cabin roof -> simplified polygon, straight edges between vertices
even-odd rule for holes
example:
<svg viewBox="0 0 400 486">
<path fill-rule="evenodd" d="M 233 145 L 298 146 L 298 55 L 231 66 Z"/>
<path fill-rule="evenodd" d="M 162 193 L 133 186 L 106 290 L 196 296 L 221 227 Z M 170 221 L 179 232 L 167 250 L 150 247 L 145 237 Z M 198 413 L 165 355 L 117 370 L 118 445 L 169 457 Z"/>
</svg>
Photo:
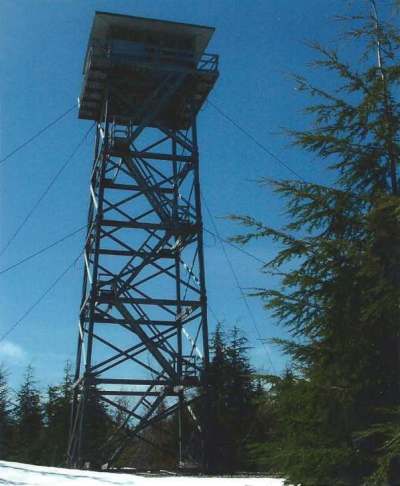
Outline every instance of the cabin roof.
<svg viewBox="0 0 400 486">
<path fill-rule="evenodd" d="M 112 13 L 97 11 L 96 10 L 88 43 L 88 50 L 95 40 L 105 41 L 116 36 L 113 33 L 120 31 L 145 32 L 149 34 L 154 33 L 161 35 L 188 38 L 193 40 L 193 47 L 195 58 L 199 59 L 204 52 L 215 30 L 214 27 L 154 19 Z"/>
</svg>

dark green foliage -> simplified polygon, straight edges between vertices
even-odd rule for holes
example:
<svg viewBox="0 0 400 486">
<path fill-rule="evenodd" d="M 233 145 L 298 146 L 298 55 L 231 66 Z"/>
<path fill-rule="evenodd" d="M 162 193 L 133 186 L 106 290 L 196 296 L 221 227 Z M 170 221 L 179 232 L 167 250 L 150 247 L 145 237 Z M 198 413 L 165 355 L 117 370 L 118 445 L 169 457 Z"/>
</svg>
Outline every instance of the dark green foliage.
<svg viewBox="0 0 400 486">
<path fill-rule="evenodd" d="M 35 464 L 41 464 L 41 457 L 43 441 L 43 413 L 39 391 L 37 390 L 32 367 L 28 366 L 23 383 L 20 388 L 17 394 L 17 402 L 14 416 L 15 424 L 13 431 L 12 451 L 11 458 L 18 461 Z"/>
<path fill-rule="evenodd" d="M 378 458 L 378 467 L 368 481 L 367 485 L 379 486 L 383 484 L 395 485 L 399 483 L 400 455 L 400 409 L 380 409 L 381 421 L 375 424 L 369 429 L 359 434 L 357 439 L 361 441 L 370 441 L 377 437 L 382 438 L 383 445 Z"/>
<path fill-rule="evenodd" d="M 62 383 L 48 387 L 47 399 L 42 397 L 36 385 L 32 367 L 28 366 L 23 383 L 16 395 L 14 408 L 10 410 L 10 396 L 6 384 L 5 375 L 1 369 L 0 376 L 0 429 L 7 431 L 4 435 L 0 433 L 0 445 L 3 449 L 1 458 L 14 461 L 52 466 L 61 466 L 65 464 L 69 434 L 72 392 L 72 378 L 70 364 L 67 363 L 64 370 L 64 377 Z M 115 425 L 115 420 L 100 401 L 95 386 L 90 391 L 87 408 L 88 419 L 86 440 L 84 446 L 87 451 L 86 456 L 92 467 L 99 467 L 102 463 L 101 447 L 105 442 L 105 437 Z"/>
<path fill-rule="evenodd" d="M 102 466 L 104 462 L 103 453 L 103 446 L 112 426 L 111 417 L 110 417 L 104 404 L 100 399 L 95 386 L 89 387 L 89 392 L 85 410 L 86 417 L 85 422 L 85 438 L 82 449 L 82 455 L 85 459 L 85 461 L 90 463 L 90 468 L 97 468 Z"/>
<path fill-rule="evenodd" d="M 247 341 L 235 327 L 228 338 L 219 324 L 212 340 L 212 358 L 209 369 L 210 401 L 211 416 L 210 433 L 210 446 L 209 453 L 211 470 L 215 472 L 231 472 L 245 469 L 247 465 L 247 457 L 246 444 L 255 428 L 255 401 L 258 391 L 254 383 L 253 371 L 249 363 L 247 352 Z"/>
<path fill-rule="evenodd" d="M 269 237 L 280 244 L 280 252 L 263 269 L 283 274 L 280 288 L 256 291 L 271 314 L 291 332 L 292 340 L 275 340 L 292 359 L 293 372 L 273 382 L 269 395 L 276 410 L 277 427 L 272 442 L 253 444 L 253 451 L 257 458 L 273 471 L 278 470 L 294 484 L 311 485 L 360 485 L 379 474 L 379 483 L 400 484 L 397 410 L 400 399 L 399 377 L 400 229 L 400 207 L 395 173 L 399 156 L 400 106 L 395 97 L 400 80 L 400 66 L 397 62 L 400 36 L 393 28 L 387 26 L 378 31 L 382 47 L 383 71 L 376 67 L 376 25 L 368 21 L 350 35 L 364 42 L 366 51 L 359 73 L 333 52 L 314 44 L 320 57 L 315 66 L 327 69 L 337 88 L 331 93 L 313 86 L 303 78 L 298 78 L 299 88 L 319 100 L 306 111 L 315 118 L 311 130 L 291 132 L 297 145 L 330 161 L 329 167 L 337 177 L 334 187 L 295 181 L 272 182 L 277 193 L 286 199 L 289 222 L 282 230 L 275 230 L 249 217 L 234 218 L 255 230 L 236 239 L 244 243 L 253 238 Z"/>
<path fill-rule="evenodd" d="M 72 393 L 72 381 L 71 366 L 69 362 L 65 365 L 64 374 L 64 378 L 62 384 L 48 387 L 48 397 L 44 407 L 45 411 L 45 434 L 44 459 L 48 465 L 57 466 L 65 464 L 65 459 L 68 441 L 70 421 Z"/>
<path fill-rule="evenodd" d="M 11 421 L 10 407 L 8 390 L 7 381 L 7 375 L 5 370 L 0 364 L 0 459 L 4 459 L 8 456 L 10 447 Z"/>
</svg>

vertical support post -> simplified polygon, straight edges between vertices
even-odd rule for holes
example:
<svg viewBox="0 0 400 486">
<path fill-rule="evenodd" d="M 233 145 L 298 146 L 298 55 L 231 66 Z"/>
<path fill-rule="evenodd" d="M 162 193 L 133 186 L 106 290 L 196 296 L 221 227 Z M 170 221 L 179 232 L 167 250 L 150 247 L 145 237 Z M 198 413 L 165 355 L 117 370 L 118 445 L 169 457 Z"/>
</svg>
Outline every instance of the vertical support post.
<svg viewBox="0 0 400 486">
<path fill-rule="evenodd" d="M 69 438 L 67 456 L 67 461 L 69 465 L 77 466 L 79 461 L 79 454 L 81 438 L 79 408 L 82 406 L 79 400 L 79 387 L 78 383 L 80 375 L 84 342 L 85 323 L 82 317 L 84 311 L 86 296 L 86 291 L 89 284 L 88 273 L 88 269 L 84 266 L 80 306 L 80 316 L 78 324 L 78 334 L 77 351 L 74 376 L 74 384 L 70 420 Z M 87 218 L 87 225 L 85 239 L 85 256 L 87 259 L 88 251 L 90 247 L 90 239 L 92 231 L 92 224 L 93 220 L 94 206 L 91 196 Z M 97 123 L 96 128 L 95 147 L 93 161 L 92 172 L 94 172 L 98 160 L 100 141 L 99 131 L 101 125 Z"/>
<path fill-rule="evenodd" d="M 181 273 L 180 269 L 181 265 L 180 239 L 179 232 L 175 236 L 175 264 L 176 286 L 176 298 L 177 302 L 176 311 L 177 339 L 177 365 L 178 385 L 179 389 L 178 394 L 178 400 L 179 402 L 177 414 L 178 424 L 178 468 L 183 464 L 183 420 L 184 400 L 183 393 L 181 389 L 182 383 L 183 364 L 182 359 L 182 316 L 181 293 Z M 173 160 L 172 164 L 173 172 L 173 184 L 174 188 L 173 199 L 173 219 L 175 222 L 179 221 L 179 185 L 177 161 L 177 150 L 176 133 L 175 131 L 172 140 L 172 150 Z"/>
<path fill-rule="evenodd" d="M 75 374 L 74 403 L 75 410 L 79 409 L 79 418 L 75 413 L 73 417 L 71 427 L 76 427 L 76 432 L 72 431 L 75 441 L 70 440 L 69 461 L 73 466 L 83 466 L 82 451 L 84 450 L 86 406 L 92 384 L 91 372 L 92 362 L 94 317 L 98 288 L 97 284 L 98 278 L 99 253 L 101 237 L 101 223 L 103 215 L 104 183 L 108 154 L 109 130 L 109 121 L 108 117 L 109 97 L 107 96 L 104 108 L 104 134 L 101 136 L 101 124 L 97 125 L 95 152 L 95 160 L 90 183 L 91 187 L 91 200 L 88 218 L 88 231 L 85 248 L 85 259 L 87 263 L 93 254 L 93 259 L 90 279 L 89 275 L 90 268 L 84 268 L 83 291 L 81 305 L 80 328 L 83 333 L 87 325 L 87 346 L 84 366 L 85 370 L 79 385 L 77 383 L 80 370 L 83 342 L 83 335 L 79 334 L 78 350 Z M 77 404 L 78 385 L 82 388 L 80 403 Z M 86 302 L 87 284 L 90 284 L 89 298 Z M 100 138 L 103 138 L 99 154 Z M 84 323 L 88 312 L 87 324 Z M 101 156 L 100 163 L 97 159 Z M 97 201 L 93 200 L 97 195 Z M 89 306 L 88 311 L 85 304 Z M 77 420 L 77 424 L 72 423 Z"/>
<path fill-rule="evenodd" d="M 204 369 L 202 378 L 203 382 L 203 391 L 204 395 L 203 406 L 203 425 L 202 429 L 203 439 L 203 467 L 204 471 L 208 471 L 209 467 L 209 462 L 207 454 L 209 441 L 209 432 L 207 424 L 210 422 L 210 402 L 208 378 L 209 368 L 209 342 L 208 327 L 207 304 L 204 257 L 203 230 L 201 203 L 200 181 L 199 162 L 199 158 L 196 117 L 193 117 L 192 132 L 193 153 L 194 173 L 194 183 L 196 210 L 196 217 L 199 228 L 198 233 L 198 249 L 199 271 L 200 295 L 202 314 L 202 329 L 204 360 L 203 365 Z"/>
</svg>

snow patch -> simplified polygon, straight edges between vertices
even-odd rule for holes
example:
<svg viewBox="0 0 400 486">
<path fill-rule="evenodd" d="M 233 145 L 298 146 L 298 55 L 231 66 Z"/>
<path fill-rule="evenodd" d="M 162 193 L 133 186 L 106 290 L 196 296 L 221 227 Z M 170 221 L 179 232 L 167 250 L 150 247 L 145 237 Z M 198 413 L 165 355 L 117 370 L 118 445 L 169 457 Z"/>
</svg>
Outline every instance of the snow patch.
<svg viewBox="0 0 400 486">
<path fill-rule="evenodd" d="M 152 477 L 143 477 L 135 475 L 126 474 L 98 472 L 38 466 L 13 462 L 0 461 L 0 484 L 12 486 L 116 486 L 120 485 L 129 486 L 246 486 L 283 486 L 285 482 L 281 479 L 273 478 L 216 478 L 181 477 L 177 476 L 156 478 Z"/>
</svg>

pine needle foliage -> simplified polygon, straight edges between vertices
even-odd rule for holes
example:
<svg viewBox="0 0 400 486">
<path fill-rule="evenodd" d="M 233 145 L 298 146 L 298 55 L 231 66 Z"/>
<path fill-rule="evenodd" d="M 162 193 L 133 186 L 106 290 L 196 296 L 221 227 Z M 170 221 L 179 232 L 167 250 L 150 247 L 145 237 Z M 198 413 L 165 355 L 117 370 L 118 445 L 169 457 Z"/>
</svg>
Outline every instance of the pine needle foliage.
<svg viewBox="0 0 400 486">
<path fill-rule="evenodd" d="M 64 369 L 64 374 L 63 381 L 59 384 L 48 387 L 47 395 L 47 399 L 44 405 L 45 417 L 45 426 L 44 430 L 45 444 L 43 451 L 43 457 L 47 464 L 54 466 L 66 465 L 66 452 L 68 444 L 72 397 L 72 389 L 73 377 L 71 369 L 71 363 L 67 362 Z"/>
<path fill-rule="evenodd" d="M 4 367 L 0 363 L 0 459 L 4 459 L 8 455 L 9 451 L 10 436 L 11 430 L 11 415 L 9 399 L 9 393 L 7 379 L 7 373 Z"/>
<path fill-rule="evenodd" d="M 24 380 L 17 394 L 17 399 L 16 408 L 14 414 L 15 426 L 13 431 L 12 452 L 12 459 L 27 463 L 37 464 L 41 464 L 41 454 L 43 443 L 43 410 L 40 395 L 32 366 L 28 366 L 25 375 Z"/>
<path fill-rule="evenodd" d="M 306 111 L 313 121 L 310 129 L 289 132 L 296 145 L 326 161 L 337 180 L 332 187 L 293 180 L 261 182 L 272 185 L 277 194 L 285 199 L 289 223 L 278 230 L 248 216 L 231 218 L 250 228 L 248 232 L 235 238 L 235 242 L 244 243 L 256 238 L 268 238 L 278 243 L 280 248 L 275 257 L 262 269 L 282 276 L 279 289 L 255 289 L 254 294 L 262 299 L 274 318 L 289 330 L 292 339 L 274 341 L 291 357 L 292 372 L 276 380 L 271 389 L 273 403 L 276 408 L 277 428 L 274 438 L 267 443 L 253 444 L 258 459 L 272 470 L 279 470 L 292 484 L 311 485 L 361 485 L 379 478 L 375 484 L 400 484 L 400 469 L 398 411 L 400 396 L 399 380 L 400 220 L 397 168 L 400 152 L 399 56 L 400 38 L 395 27 L 368 19 L 351 18 L 354 27 L 348 35 L 354 41 L 364 46 L 364 54 L 356 67 L 342 59 L 338 53 L 315 43 L 311 45 L 318 55 L 314 67 L 326 71 L 335 88 L 331 91 L 315 86 L 304 77 L 296 77 L 299 90 L 305 92 L 313 102 Z M 377 39 L 380 43 L 381 67 L 376 64 Z"/>
<path fill-rule="evenodd" d="M 231 473 L 244 470 L 248 467 L 246 447 L 249 439 L 257 433 L 257 426 L 255 414 L 257 410 L 255 401 L 258 396 L 257 390 L 252 369 L 249 362 L 247 340 L 236 327 L 228 334 L 219 323 L 211 342 L 212 358 L 209 366 L 210 404 L 210 441 L 208 453 L 210 460 L 210 470 L 215 473 Z"/>
</svg>

